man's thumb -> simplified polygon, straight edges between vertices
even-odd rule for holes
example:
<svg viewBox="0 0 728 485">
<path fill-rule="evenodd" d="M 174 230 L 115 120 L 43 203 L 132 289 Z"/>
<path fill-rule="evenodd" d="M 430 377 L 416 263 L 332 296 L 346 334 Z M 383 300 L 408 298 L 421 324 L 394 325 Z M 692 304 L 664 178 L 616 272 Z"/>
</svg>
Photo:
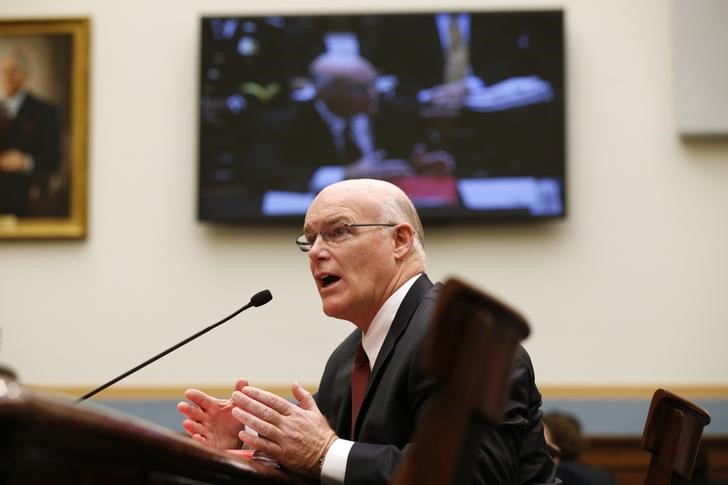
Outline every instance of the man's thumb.
<svg viewBox="0 0 728 485">
<path fill-rule="evenodd" d="M 302 408 L 307 410 L 312 409 L 317 409 L 317 406 L 313 397 L 308 391 L 296 382 L 292 383 L 292 392 L 294 397 L 299 403 Z"/>
</svg>

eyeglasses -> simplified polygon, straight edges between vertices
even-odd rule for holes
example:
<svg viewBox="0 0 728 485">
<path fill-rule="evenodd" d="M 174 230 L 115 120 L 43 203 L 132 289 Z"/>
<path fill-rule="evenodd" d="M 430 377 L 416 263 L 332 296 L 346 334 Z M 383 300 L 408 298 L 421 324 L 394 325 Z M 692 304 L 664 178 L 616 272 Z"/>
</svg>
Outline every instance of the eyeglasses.
<svg viewBox="0 0 728 485">
<path fill-rule="evenodd" d="M 319 235 L 327 243 L 337 244 L 347 239 L 351 233 L 351 228 L 362 227 L 393 227 L 398 224 L 392 223 L 374 223 L 350 224 L 339 222 L 322 227 L 318 233 L 313 233 L 303 234 L 296 239 L 296 244 L 302 252 L 308 252 L 312 247 Z"/>
</svg>

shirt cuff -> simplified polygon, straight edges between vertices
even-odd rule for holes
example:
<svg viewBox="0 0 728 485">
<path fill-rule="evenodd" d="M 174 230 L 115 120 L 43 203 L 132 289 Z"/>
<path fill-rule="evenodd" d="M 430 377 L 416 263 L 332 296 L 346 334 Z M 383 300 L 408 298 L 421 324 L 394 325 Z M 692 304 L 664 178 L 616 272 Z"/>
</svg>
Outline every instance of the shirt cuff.
<svg viewBox="0 0 728 485">
<path fill-rule="evenodd" d="M 342 439 L 336 439 L 329 448 L 327 452 L 322 466 L 320 479 L 321 485 L 339 485 L 344 483 L 347 462 L 349 454 L 354 442 Z"/>
<path fill-rule="evenodd" d="M 24 171 L 27 175 L 28 174 L 32 173 L 35 167 L 35 162 L 33 156 L 29 155 L 25 155 L 25 166 Z"/>
</svg>

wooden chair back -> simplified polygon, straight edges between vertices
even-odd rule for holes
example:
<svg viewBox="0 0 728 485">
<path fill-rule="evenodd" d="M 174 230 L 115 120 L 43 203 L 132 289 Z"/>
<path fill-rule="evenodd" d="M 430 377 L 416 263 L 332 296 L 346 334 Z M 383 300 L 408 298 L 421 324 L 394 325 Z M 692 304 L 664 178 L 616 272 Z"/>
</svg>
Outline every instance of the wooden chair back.
<svg viewBox="0 0 728 485">
<path fill-rule="evenodd" d="M 456 279 L 450 279 L 444 285 L 425 342 L 423 354 L 423 368 L 437 379 L 436 388 L 426 411 L 417 427 L 411 446 L 390 483 L 396 485 L 443 485 L 453 483 L 465 483 L 470 478 L 482 431 L 485 426 L 498 425 L 502 420 L 511 387 L 511 377 L 515 355 L 520 342 L 528 336 L 529 328 L 524 317 L 497 299 Z"/>
<path fill-rule="evenodd" d="M 701 407 L 664 389 L 658 389 L 653 395 L 641 442 L 642 448 L 652 454 L 644 485 L 673 485 L 673 475 L 677 482 L 689 483 L 693 470 L 703 430 L 710 422 L 710 415 Z"/>
</svg>

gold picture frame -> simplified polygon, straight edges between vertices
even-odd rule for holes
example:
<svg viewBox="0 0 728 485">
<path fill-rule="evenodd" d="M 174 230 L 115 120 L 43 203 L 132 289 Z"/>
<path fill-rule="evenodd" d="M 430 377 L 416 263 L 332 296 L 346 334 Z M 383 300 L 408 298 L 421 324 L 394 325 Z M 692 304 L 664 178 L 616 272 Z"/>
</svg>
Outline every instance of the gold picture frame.
<svg viewBox="0 0 728 485">
<path fill-rule="evenodd" d="M 89 22 L 88 18 L 0 20 L 0 239 L 32 239 L 83 238 L 87 232 L 88 124 Z"/>
</svg>

